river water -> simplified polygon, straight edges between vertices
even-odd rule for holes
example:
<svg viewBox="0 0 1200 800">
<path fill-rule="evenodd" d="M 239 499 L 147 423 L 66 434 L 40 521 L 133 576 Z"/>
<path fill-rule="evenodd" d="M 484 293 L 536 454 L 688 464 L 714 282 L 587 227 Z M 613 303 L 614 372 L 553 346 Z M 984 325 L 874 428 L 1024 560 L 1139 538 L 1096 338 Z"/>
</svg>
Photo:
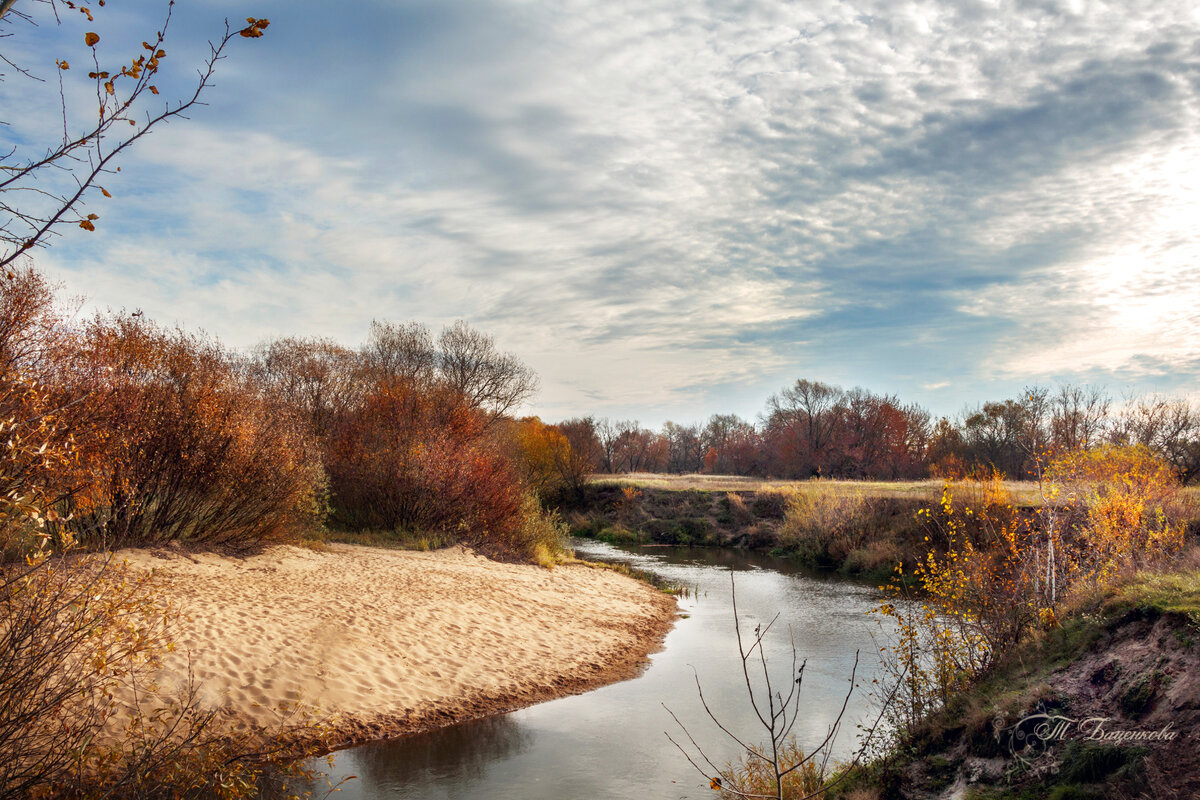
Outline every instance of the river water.
<svg viewBox="0 0 1200 800">
<path fill-rule="evenodd" d="M 336 796 L 347 800 L 418 799 L 541 800 L 573 798 L 714 798 L 707 782 L 666 737 L 666 731 L 683 744 L 687 738 L 663 705 L 675 713 L 712 761 L 721 766 L 738 756 L 739 748 L 708 719 L 697 692 L 697 676 L 711 711 L 744 740 L 758 744 L 768 739 L 748 701 L 735 634 L 730 582 L 734 578 L 743 638 L 779 614 L 765 648 L 776 687 L 787 693 L 794 641 L 799 659 L 807 661 L 795 734 L 806 750 L 822 742 L 845 700 L 856 652 L 860 655 L 855 684 L 834 750 L 836 758 L 849 758 L 858 746 L 856 724 L 874 720 L 868 691 L 878 666 L 879 621 L 867 612 L 881 599 L 875 587 L 803 570 L 786 561 L 759 554 L 709 548 L 618 547 L 580 539 L 573 544 L 581 558 L 624 562 L 690 588 L 679 601 L 681 617 L 642 677 L 502 715 L 404 739 L 361 746 L 338 752 L 328 778 L 335 784 L 352 775 Z"/>
</svg>

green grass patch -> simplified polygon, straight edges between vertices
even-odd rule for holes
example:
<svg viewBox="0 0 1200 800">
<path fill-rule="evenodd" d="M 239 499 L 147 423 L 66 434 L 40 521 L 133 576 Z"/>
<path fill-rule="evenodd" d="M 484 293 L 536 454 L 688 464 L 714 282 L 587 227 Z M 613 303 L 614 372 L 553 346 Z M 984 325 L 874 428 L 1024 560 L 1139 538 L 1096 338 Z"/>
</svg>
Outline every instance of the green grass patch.
<svg viewBox="0 0 1200 800">
<path fill-rule="evenodd" d="M 1108 615 L 1118 615 L 1132 611 L 1157 614 L 1176 614 L 1186 616 L 1200 626 L 1200 570 L 1187 570 L 1179 572 L 1159 574 L 1141 573 L 1130 581 L 1117 587 L 1102 603 L 1102 610 Z"/>
</svg>

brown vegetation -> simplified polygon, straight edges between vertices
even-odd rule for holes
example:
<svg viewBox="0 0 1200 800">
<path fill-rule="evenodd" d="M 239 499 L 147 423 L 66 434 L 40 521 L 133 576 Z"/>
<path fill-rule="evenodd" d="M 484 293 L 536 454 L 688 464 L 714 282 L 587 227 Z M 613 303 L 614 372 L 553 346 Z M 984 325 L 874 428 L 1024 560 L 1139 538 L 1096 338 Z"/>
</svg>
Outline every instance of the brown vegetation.
<svg viewBox="0 0 1200 800">
<path fill-rule="evenodd" d="M 682 425 L 668 420 L 658 432 L 641 427 L 636 421 L 583 418 L 568 422 L 578 434 L 573 444 L 579 452 L 589 452 L 594 470 L 605 474 L 646 473 L 709 476 L 753 476 L 771 481 L 819 478 L 888 481 L 936 478 L 959 479 L 998 471 L 1013 480 L 1035 480 L 1050 457 L 1103 444 L 1144 445 L 1164 459 L 1185 483 L 1200 477 L 1200 411 L 1188 399 L 1157 396 L 1131 398 L 1118 407 L 1102 388 L 1093 386 L 1027 387 L 1019 397 L 981 404 L 954 418 L 934 419 L 928 411 L 890 396 L 802 379 L 769 398 L 757 423 L 733 415 L 715 414 L 702 424 Z"/>
</svg>

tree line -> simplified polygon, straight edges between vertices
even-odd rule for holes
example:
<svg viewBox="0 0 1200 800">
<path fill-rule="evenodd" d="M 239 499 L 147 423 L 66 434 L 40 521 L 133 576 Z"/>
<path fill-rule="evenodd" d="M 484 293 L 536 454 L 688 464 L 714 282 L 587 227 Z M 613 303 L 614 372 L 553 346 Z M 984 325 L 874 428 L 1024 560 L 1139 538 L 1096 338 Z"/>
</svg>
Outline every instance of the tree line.
<svg viewBox="0 0 1200 800">
<path fill-rule="evenodd" d="M 1106 444 L 1146 446 L 1166 460 L 1184 483 L 1200 477 L 1200 409 L 1186 398 L 1155 395 L 1127 398 L 1118 403 L 1104 388 L 1090 385 L 1028 386 L 1017 396 L 969 407 L 956 417 L 937 418 L 918 404 L 902 402 L 897 396 L 801 379 L 770 397 L 757 421 L 730 414 L 714 414 L 704 423 L 682 424 L 668 421 L 655 431 L 635 421 L 588 417 L 571 418 L 557 425 L 584 462 L 596 472 L 714 473 L 796 479 L 819 477 L 884 480 L 966 476 L 973 473 L 997 471 L 1013 479 L 1033 478 L 1054 455 Z"/>
</svg>

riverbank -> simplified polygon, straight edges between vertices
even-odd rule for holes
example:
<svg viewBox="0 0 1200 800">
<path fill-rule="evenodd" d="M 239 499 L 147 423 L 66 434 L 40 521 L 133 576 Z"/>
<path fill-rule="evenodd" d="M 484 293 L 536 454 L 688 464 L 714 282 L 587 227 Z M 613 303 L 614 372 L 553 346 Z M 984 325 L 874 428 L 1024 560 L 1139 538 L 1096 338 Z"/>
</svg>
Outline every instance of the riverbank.
<svg viewBox="0 0 1200 800">
<path fill-rule="evenodd" d="M 614 476 L 591 482 L 566 508 L 566 519 L 573 535 L 618 544 L 648 544 L 719 547 L 762 551 L 806 566 L 880 583 L 892 576 L 898 563 L 913 563 L 922 558 L 936 529 L 919 511 L 938 505 L 942 483 L 924 482 L 900 485 L 905 491 L 883 491 L 878 483 L 817 481 L 754 485 L 749 479 L 742 479 L 750 489 L 728 490 L 723 482 L 713 481 L 721 489 L 693 488 L 683 480 L 661 486 L 634 483 L 620 484 Z"/>
<path fill-rule="evenodd" d="M 1195 743 L 1200 729 L 1200 571 L 1193 567 L 1165 574 L 1142 574 L 1072 606 L 1062 624 L 1008 651 L 973 686 L 919 726 L 898 751 L 862 769 L 844 785 L 837 797 L 951 800 L 964 797 L 1015 800 L 1037 797 L 1073 799 L 1195 797 L 1200 790 L 1200 760 Z"/>
<path fill-rule="evenodd" d="M 229 722 L 272 726 L 283 707 L 301 702 L 332 728 L 331 748 L 403 735 L 515 709 L 636 676 L 664 638 L 677 613 L 675 599 L 627 576 L 577 563 L 552 568 L 494 562 L 459 546 L 426 553 L 335 544 L 318 551 L 282 545 L 243 559 L 207 553 L 131 550 L 119 553 L 135 569 L 154 569 L 172 603 L 181 611 L 173 636 L 178 649 L 167 656 L 161 679 L 166 686 L 192 672 L 201 687 L 201 706 L 219 710 Z"/>
</svg>

